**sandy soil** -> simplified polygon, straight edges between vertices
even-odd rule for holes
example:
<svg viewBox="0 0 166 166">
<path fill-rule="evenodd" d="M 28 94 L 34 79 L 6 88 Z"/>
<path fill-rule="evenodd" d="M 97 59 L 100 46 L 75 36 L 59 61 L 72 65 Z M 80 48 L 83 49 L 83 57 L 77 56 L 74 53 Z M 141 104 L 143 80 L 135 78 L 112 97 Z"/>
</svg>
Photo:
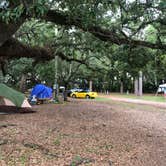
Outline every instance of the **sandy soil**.
<svg viewBox="0 0 166 166">
<path fill-rule="evenodd" d="M 64 104 L 46 104 L 35 106 L 32 108 L 38 112 L 30 114 L 18 114 L 0 115 L 0 165 L 3 166 L 10 165 L 45 166 L 73 166 L 77 165 L 88 166 L 160 166 L 166 166 L 166 113 L 165 109 L 146 105 L 119 102 L 115 101 L 106 101 L 106 102 L 91 100 L 80 100 L 76 99 Z"/>
</svg>

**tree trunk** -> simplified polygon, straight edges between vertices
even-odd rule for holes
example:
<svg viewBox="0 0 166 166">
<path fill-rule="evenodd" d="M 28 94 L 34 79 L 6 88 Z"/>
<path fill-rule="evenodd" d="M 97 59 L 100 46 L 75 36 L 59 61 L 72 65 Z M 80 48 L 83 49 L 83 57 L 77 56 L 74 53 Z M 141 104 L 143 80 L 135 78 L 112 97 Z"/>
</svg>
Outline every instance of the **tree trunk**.
<svg viewBox="0 0 166 166">
<path fill-rule="evenodd" d="M 54 75 L 55 73 L 54 78 L 55 79 L 54 86 L 54 92 L 55 100 L 59 102 L 59 97 L 58 99 L 59 94 L 59 90 L 58 79 L 58 58 L 56 55 L 54 58 L 54 63 L 55 67 L 54 65 L 55 69 L 55 71 Z"/>
<path fill-rule="evenodd" d="M 154 76 L 154 81 L 156 87 L 158 84 L 157 75 L 155 71 Z"/>
<path fill-rule="evenodd" d="M 24 92 L 25 90 L 25 84 L 26 78 L 26 74 L 22 74 L 21 77 L 19 88 L 21 92 Z"/>
<path fill-rule="evenodd" d="M 68 90 L 67 92 L 68 86 L 69 84 L 67 83 L 69 82 L 65 83 L 65 88 L 63 92 L 64 101 L 68 101 L 68 97 L 67 94 Z"/>
<path fill-rule="evenodd" d="M 137 95 L 138 95 L 138 79 L 139 78 L 135 77 L 134 84 L 134 94 Z"/>
<path fill-rule="evenodd" d="M 0 46 L 2 46 L 4 42 L 5 43 L 10 37 L 11 39 L 11 37 L 19 28 L 23 23 L 25 19 L 26 18 L 22 17 L 18 20 L 17 19 L 17 24 L 16 22 L 12 22 L 8 24 L 5 23 L 0 21 Z"/>
<path fill-rule="evenodd" d="M 4 77 L 2 71 L 0 69 L 0 83 L 3 83 L 3 79 Z"/>
<path fill-rule="evenodd" d="M 123 94 L 124 90 L 124 88 L 123 81 L 120 81 L 120 93 Z"/>
<path fill-rule="evenodd" d="M 90 80 L 89 83 L 89 90 L 92 91 L 92 80 Z"/>
<path fill-rule="evenodd" d="M 142 88 L 143 90 L 142 79 L 143 81 L 142 76 L 142 71 L 140 71 L 139 74 L 139 91 L 138 95 L 141 96 L 142 96 L 143 92 L 143 91 Z"/>
<path fill-rule="evenodd" d="M 67 89 L 65 87 L 64 94 L 64 101 L 68 101 L 67 94 Z"/>
</svg>

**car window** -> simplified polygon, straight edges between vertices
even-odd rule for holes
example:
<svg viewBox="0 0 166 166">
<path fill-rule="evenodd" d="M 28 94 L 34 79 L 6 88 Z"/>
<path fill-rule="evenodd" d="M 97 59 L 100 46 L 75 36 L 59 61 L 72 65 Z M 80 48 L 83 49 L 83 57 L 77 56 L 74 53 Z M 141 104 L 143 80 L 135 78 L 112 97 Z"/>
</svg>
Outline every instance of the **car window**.
<svg viewBox="0 0 166 166">
<path fill-rule="evenodd" d="M 83 93 L 88 93 L 90 91 L 88 90 L 83 90 L 79 92 Z"/>
</svg>

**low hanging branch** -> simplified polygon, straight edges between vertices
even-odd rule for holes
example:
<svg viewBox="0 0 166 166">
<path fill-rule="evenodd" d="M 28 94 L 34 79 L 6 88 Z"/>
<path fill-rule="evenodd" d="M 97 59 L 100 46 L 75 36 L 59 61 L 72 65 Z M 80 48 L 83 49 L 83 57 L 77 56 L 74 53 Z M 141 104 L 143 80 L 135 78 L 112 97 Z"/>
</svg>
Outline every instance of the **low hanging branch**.
<svg viewBox="0 0 166 166">
<path fill-rule="evenodd" d="M 0 57 L 4 57 L 6 59 L 11 59 L 25 57 L 30 58 L 34 58 L 38 60 L 39 61 L 44 61 L 48 60 L 53 59 L 53 57 L 50 51 L 43 48 L 37 47 L 31 47 L 23 44 L 17 40 L 13 38 L 11 38 L 5 42 L 0 48 Z"/>
<path fill-rule="evenodd" d="M 53 22 L 60 25 L 71 26 L 75 26 L 83 30 L 89 32 L 98 38 L 103 41 L 114 43 L 118 45 L 126 44 L 128 45 L 139 46 L 148 47 L 154 49 L 159 49 L 166 50 L 166 44 L 156 43 L 149 42 L 145 41 L 132 39 L 130 38 L 122 37 L 113 30 L 113 31 L 101 28 L 102 27 L 97 26 L 89 25 L 85 27 L 83 24 L 83 21 L 79 18 L 75 17 L 73 18 L 68 15 L 54 10 L 50 10 L 44 18 L 45 20 Z"/>
<path fill-rule="evenodd" d="M 36 61 L 33 63 L 42 62 L 43 62 L 54 59 L 53 51 L 52 53 L 50 50 L 38 47 L 31 47 L 23 44 L 19 41 L 17 39 L 11 38 L 5 42 L 0 48 L 0 67 L 5 75 L 5 72 L 4 67 L 7 61 L 13 59 L 26 57 L 27 58 L 32 58 Z M 74 61 L 80 64 L 86 65 L 87 67 L 93 71 L 98 71 L 98 69 L 95 69 L 89 66 L 89 64 L 85 61 L 87 60 L 78 59 L 67 56 L 61 52 L 57 52 L 55 56 L 57 56 L 61 58 L 63 60 L 65 60 L 69 62 L 73 62 Z"/>
<path fill-rule="evenodd" d="M 0 46 L 2 46 L 4 42 L 6 42 L 10 37 L 11 39 L 12 35 L 16 33 L 16 32 L 24 22 L 26 17 L 25 15 L 24 16 L 23 14 L 17 22 L 13 21 L 9 23 L 8 24 L 0 20 Z"/>
<path fill-rule="evenodd" d="M 66 61 L 69 62 L 76 62 L 80 64 L 84 65 L 89 69 L 92 71 L 97 72 L 104 73 L 104 69 L 102 68 L 91 67 L 93 66 L 88 63 L 88 59 L 85 59 L 83 60 L 70 57 L 67 56 L 60 52 L 57 52 L 56 56 L 60 57 L 61 59 Z"/>
<path fill-rule="evenodd" d="M 85 26 L 82 19 L 79 17 L 72 17 L 65 13 L 59 11 L 53 10 L 49 10 L 45 16 L 41 16 L 41 19 L 48 21 L 50 21 L 56 24 L 67 26 L 74 26 L 85 31 L 90 33 L 101 40 L 119 45 L 128 44 L 126 45 L 138 46 L 149 47 L 147 48 L 166 50 L 166 44 L 160 43 L 162 42 L 156 43 L 154 43 L 141 40 L 136 40 L 129 37 L 127 35 L 125 36 L 118 34 L 113 29 L 111 30 L 104 29 L 98 26 L 94 26 L 90 24 Z M 2 62 L 5 59 L 21 58 L 22 57 L 33 58 L 37 61 L 42 61 L 49 60 L 54 58 L 52 53 L 50 51 L 43 48 L 38 47 L 33 47 L 27 46 L 23 44 L 17 40 L 13 38 L 12 37 L 12 36 L 19 28 L 29 16 L 24 12 L 23 12 L 19 19 L 15 22 L 11 22 L 8 24 L 4 23 L 0 20 L 0 55 L 1 59 L 0 60 L 1 66 L 4 66 Z M 74 61 L 74 60 L 80 63 L 84 64 L 85 62 L 81 60 L 77 59 L 69 59 L 62 53 L 57 56 L 59 56 L 67 60 Z M 162 21 L 162 25 L 165 23 L 163 19 Z"/>
</svg>

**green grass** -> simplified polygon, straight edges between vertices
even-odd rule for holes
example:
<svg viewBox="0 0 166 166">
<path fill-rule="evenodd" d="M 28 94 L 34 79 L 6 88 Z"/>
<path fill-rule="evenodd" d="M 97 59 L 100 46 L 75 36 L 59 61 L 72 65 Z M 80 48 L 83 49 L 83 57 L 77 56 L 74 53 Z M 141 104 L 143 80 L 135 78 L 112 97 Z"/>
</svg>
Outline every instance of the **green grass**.
<svg viewBox="0 0 166 166">
<path fill-rule="evenodd" d="M 55 144 L 53 145 L 59 146 L 61 143 L 60 138 L 56 138 L 53 143 Z"/>
<path fill-rule="evenodd" d="M 141 99 L 151 101 L 162 102 L 166 102 L 166 99 L 162 96 L 143 96 L 139 98 Z"/>
<path fill-rule="evenodd" d="M 157 96 L 150 94 L 146 94 L 142 96 L 136 96 L 133 94 L 127 94 L 129 95 L 125 94 L 112 93 L 108 95 L 105 96 L 109 96 L 122 98 L 137 99 L 139 99 L 149 101 L 162 102 L 166 102 L 166 98 L 165 100 L 164 96 Z M 100 97 L 100 94 L 98 98 L 95 99 L 98 101 L 107 101 L 112 99 L 110 98 Z"/>
<path fill-rule="evenodd" d="M 95 100 L 98 101 L 110 101 L 112 99 L 110 98 L 100 97 L 96 97 Z"/>
</svg>

